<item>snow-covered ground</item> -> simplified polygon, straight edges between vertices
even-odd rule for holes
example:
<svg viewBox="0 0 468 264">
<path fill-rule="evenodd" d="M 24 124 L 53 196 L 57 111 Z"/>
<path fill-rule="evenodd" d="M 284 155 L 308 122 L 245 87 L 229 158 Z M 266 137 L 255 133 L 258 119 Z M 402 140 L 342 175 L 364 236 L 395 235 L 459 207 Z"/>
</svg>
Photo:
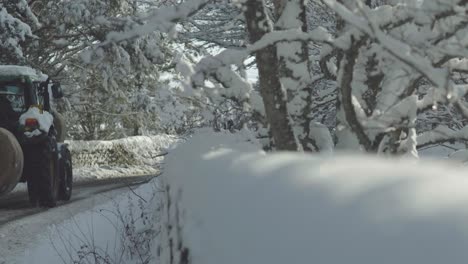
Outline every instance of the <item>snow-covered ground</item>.
<svg viewBox="0 0 468 264">
<path fill-rule="evenodd" d="M 57 208 L 55 214 L 48 214 L 49 219 L 61 213 L 69 215 L 68 219 L 58 223 L 49 225 L 46 232 L 39 236 L 29 247 L 25 252 L 14 259 L 10 259 L 8 263 L 45 263 L 52 264 L 67 263 L 123 263 L 127 264 L 138 263 L 155 263 L 155 238 L 158 230 L 159 204 L 159 199 L 157 195 L 160 191 L 159 181 L 156 179 L 151 182 L 143 185 L 131 191 L 107 197 L 104 201 L 100 201 L 97 205 L 79 213 L 68 212 L 71 208 L 63 209 Z M 104 258 L 110 262 L 105 262 Z"/>
<path fill-rule="evenodd" d="M 149 258 L 152 263 L 166 263 L 171 254 L 177 259 L 189 251 L 192 264 L 245 263 L 345 263 L 349 264 L 400 263 L 424 264 L 463 263 L 468 262 L 468 212 L 468 171 L 458 163 L 447 161 L 425 161 L 353 155 L 318 156 L 296 153 L 265 154 L 258 143 L 247 131 L 236 134 L 201 131 L 186 142 L 180 144 L 166 156 L 162 183 L 155 181 L 143 185 L 136 190 L 121 195 L 69 219 L 53 225 L 23 254 L 16 258 L 17 263 L 32 263 L 39 258 L 51 263 L 101 263 L 95 258 L 104 257 L 116 263 L 141 263 Z M 157 259 L 158 245 L 162 251 L 162 259 Z M 166 183 L 170 187 L 169 195 L 163 191 Z M 174 247 L 170 253 L 170 238 Z M 160 204 L 167 205 L 160 211 Z"/>
<path fill-rule="evenodd" d="M 147 238 L 154 235 L 154 231 L 156 210 L 151 206 L 157 206 L 154 196 L 157 192 L 158 184 L 157 179 L 132 191 L 128 190 L 118 190 L 102 195 L 93 196 L 88 199 L 80 199 L 70 204 L 49 210 L 33 216 L 23 218 L 0 227 L 0 263 L 64 263 L 71 263 L 77 260 L 82 261 L 76 263 L 88 263 L 86 258 L 80 259 L 87 249 L 91 250 L 92 245 L 102 246 L 99 252 L 109 258 L 121 258 L 122 263 L 132 263 L 131 259 L 135 257 L 134 253 L 141 257 L 141 252 L 133 252 L 127 251 L 128 247 L 122 246 L 134 243 L 138 250 L 148 242 L 155 241 Z M 154 175 L 160 172 L 160 165 L 165 155 L 181 139 L 175 136 L 165 135 L 158 135 L 149 137 L 143 136 L 110 141 L 71 141 L 67 142 L 72 152 L 74 165 L 75 182 L 120 177 L 147 175 Z M 14 191 L 26 191 L 26 184 L 18 184 Z M 108 252 L 106 246 L 112 247 Z M 125 252 L 125 256 L 117 254 Z M 91 252 L 87 252 L 91 259 Z"/>
<path fill-rule="evenodd" d="M 455 153 L 460 151 L 461 150 L 465 150 L 467 146 L 466 145 L 461 143 L 457 143 L 451 144 L 447 143 L 447 144 L 432 145 L 432 146 L 425 147 L 419 150 L 419 157 L 421 158 L 428 159 L 426 158 L 433 159 L 440 159 L 444 160 L 447 159 L 451 159 L 451 156 Z"/>
</svg>

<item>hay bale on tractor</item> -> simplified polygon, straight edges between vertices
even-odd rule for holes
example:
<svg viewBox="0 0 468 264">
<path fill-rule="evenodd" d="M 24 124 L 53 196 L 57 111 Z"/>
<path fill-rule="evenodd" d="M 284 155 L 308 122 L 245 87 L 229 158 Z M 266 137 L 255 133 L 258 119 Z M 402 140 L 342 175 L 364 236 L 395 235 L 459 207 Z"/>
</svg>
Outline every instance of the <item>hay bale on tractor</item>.
<svg viewBox="0 0 468 264">
<path fill-rule="evenodd" d="M 24 162 L 23 152 L 17 140 L 13 134 L 6 129 L 0 128 L 0 191 L 0 195 L 8 192 L 12 190 L 20 180 L 22 175 Z"/>
</svg>

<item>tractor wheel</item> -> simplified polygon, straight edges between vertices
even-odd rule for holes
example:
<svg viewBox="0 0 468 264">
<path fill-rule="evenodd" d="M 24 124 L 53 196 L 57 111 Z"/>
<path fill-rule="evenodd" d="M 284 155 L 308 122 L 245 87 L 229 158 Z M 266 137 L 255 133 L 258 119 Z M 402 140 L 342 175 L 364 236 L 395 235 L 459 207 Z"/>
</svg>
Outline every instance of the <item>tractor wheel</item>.
<svg viewBox="0 0 468 264">
<path fill-rule="evenodd" d="M 70 199 L 72 194 L 73 180 L 72 161 L 70 152 L 68 148 L 64 146 L 61 148 L 60 171 L 60 177 L 59 194 L 59 198 L 60 200 L 69 201 Z"/>
<path fill-rule="evenodd" d="M 45 142 L 34 147 L 31 154 L 35 155 L 35 161 L 31 166 L 32 171 L 34 174 L 30 176 L 27 183 L 28 187 L 29 200 L 33 205 L 37 205 L 45 207 L 55 207 L 57 202 L 58 194 L 58 155 L 57 144 L 55 140 L 55 137 L 49 136 Z"/>
</svg>

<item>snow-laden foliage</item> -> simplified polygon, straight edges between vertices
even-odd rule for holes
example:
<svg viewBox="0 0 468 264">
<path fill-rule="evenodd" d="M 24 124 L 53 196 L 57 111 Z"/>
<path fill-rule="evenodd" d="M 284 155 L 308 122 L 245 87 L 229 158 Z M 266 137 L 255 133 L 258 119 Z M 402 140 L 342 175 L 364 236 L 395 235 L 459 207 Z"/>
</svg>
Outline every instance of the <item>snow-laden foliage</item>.
<svg viewBox="0 0 468 264">
<path fill-rule="evenodd" d="M 1 56 L 7 57 L 2 63 L 26 64 L 38 69 L 55 79 L 60 81 L 65 89 L 66 100 L 58 103 L 57 107 L 65 115 L 69 130 L 69 137 L 77 139 L 110 139 L 128 136 L 164 132 L 186 133 L 195 127 L 203 126 L 206 122 L 200 117 L 204 104 L 198 104 L 180 94 L 179 89 L 165 89 L 169 86 L 161 79 L 160 72 L 169 72 L 173 81 L 178 79 L 172 54 L 178 48 L 172 44 L 169 24 L 159 31 L 140 28 L 146 24 L 151 26 L 152 11 L 160 7 L 170 11 L 153 14 L 168 15 L 174 12 L 183 17 L 191 14 L 190 8 L 173 10 L 173 4 L 163 1 L 123 0 L 33 1 L 29 3 L 23 0 L 2 3 L 2 23 L 9 23 L 1 28 L 9 31 L 2 35 L 5 39 Z M 128 34 L 135 31 L 142 34 Z M 6 49 L 15 48 L 15 52 Z"/>
<path fill-rule="evenodd" d="M 188 20 L 180 22 L 182 27 L 178 34 L 179 41 L 188 45 L 187 47 L 201 53 L 209 53 L 210 50 L 224 48 L 237 48 L 245 46 L 246 33 L 241 10 L 227 1 L 213 1 L 200 10 Z"/>
<path fill-rule="evenodd" d="M 418 143 L 418 135 L 443 125 L 452 130 L 459 130 L 464 128 L 466 63 L 464 1 L 352 1 L 320 0 L 307 1 L 188 1 L 92 0 L 64 1 L 55 0 L 47 2 L 4 4 L 5 15 L 30 25 L 30 41 L 24 41 L 21 49 L 27 62 L 54 77 L 62 78 L 70 98 L 58 106 L 63 110 L 68 110 L 67 119 L 73 127 L 70 137 L 86 139 L 113 138 L 161 131 L 183 133 L 200 126 L 213 126 L 216 130 L 246 127 L 257 131 L 257 137 L 265 138 L 269 148 L 314 151 L 332 149 L 330 137 L 339 149 L 359 149 L 370 152 L 416 155 L 416 149 L 432 142 Z M 251 84 L 248 74 L 258 70 L 258 83 Z M 312 127 L 328 127 L 333 133 L 326 136 Z M 318 142 L 326 138 L 328 143 Z"/>
<path fill-rule="evenodd" d="M 347 149 L 361 148 L 370 151 L 398 153 L 415 153 L 418 143 L 416 136 L 416 124 L 418 117 L 431 115 L 424 112 L 436 110 L 440 107 L 450 110 L 452 105 L 458 108 L 462 114 L 465 108 L 464 96 L 466 92 L 461 73 L 453 64 L 460 61 L 466 53 L 461 36 L 465 34 L 465 18 L 459 15 L 464 12 L 467 4 L 462 1 L 454 1 L 450 4 L 438 1 L 407 1 L 391 5 L 369 6 L 360 1 L 332 1 L 326 0 L 325 3 L 336 12 L 342 20 L 339 34 L 333 44 L 339 57 L 338 72 L 339 109 L 337 130 L 338 146 Z"/>
<path fill-rule="evenodd" d="M 0 4 L 0 63 L 5 64 L 17 64 L 23 62 L 24 56 L 22 45 L 27 41 L 31 41 L 34 37 L 32 29 L 39 26 L 36 16 L 32 12 L 28 4 L 25 0 L 14 0 L 10 1 L 2 1 Z"/>
<path fill-rule="evenodd" d="M 156 100 L 157 94 L 163 86 L 158 77 L 162 67 L 169 68 L 171 50 L 168 46 L 168 35 L 154 32 L 117 43 L 103 44 L 109 34 L 126 31 L 142 23 L 141 14 L 160 5 L 159 1 L 154 2 L 126 0 L 93 0 L 65 1 L 53 0 L 51 1 L 33 1 L 29 5 L 25 2 L 30 14 L 35 14 L 38 19 L 33 19 L 25 14 L 18 17 L 31 23 L 30 31 L 33 36 L 20 47 L 23 54 L 22 60 L 35 68 L 39 69 L 53 78 L 61 81 L 65 90 L 67 100 L 58 104 L 58 108 L 66 117 L 70 132 L 69 137 L 80 139 L 106 139 L 160 132 L 159 127 L 155 122 L 159 117 Z M 8 4 L 12 11 L 22 10 L 19 5 Z M 12 52 L 3 52 L 8 56 Z"/>
</svg>

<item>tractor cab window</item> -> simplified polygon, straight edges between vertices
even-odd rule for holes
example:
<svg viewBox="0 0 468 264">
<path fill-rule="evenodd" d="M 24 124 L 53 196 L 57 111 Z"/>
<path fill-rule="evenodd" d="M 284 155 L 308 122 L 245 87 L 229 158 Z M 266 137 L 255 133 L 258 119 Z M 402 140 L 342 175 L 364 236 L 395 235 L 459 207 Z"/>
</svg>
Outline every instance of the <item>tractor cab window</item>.
<svg viewBox="0 0 468 264">
<path fill-rule="evenodd" d="M 14 111 L 20 113 L 20 112 L 24 112 L 26 107 L 24 99 L 24 85 L 14 82 L 0 82 L 0 101 L 4 103 L 8 103 Z"/>
<path fill-rule="evenodd" d="M 37 103 L 37 105 L 43 106 L 44 104 L 44 99 L 41 92 L 40 93 L 40 89 L 41 83 L 39 82 L 35 82 L 33 83 L 35 90 L 34 88 L 35 93 L 33 93 L 35 103 L 36 101 Z"/>
</svg>

